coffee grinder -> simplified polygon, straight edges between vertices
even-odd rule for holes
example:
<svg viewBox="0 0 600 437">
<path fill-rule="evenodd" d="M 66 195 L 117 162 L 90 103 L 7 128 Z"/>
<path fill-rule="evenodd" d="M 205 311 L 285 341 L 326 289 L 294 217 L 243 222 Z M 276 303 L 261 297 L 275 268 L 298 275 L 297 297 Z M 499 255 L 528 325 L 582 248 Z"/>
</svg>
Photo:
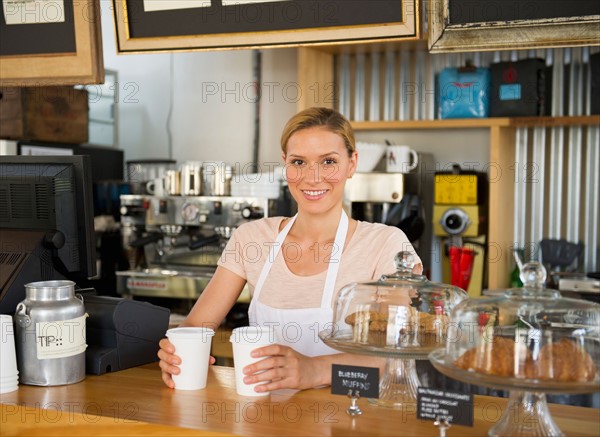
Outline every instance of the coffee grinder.
<svg viewBox="0 0 600 437">
<path fill-rule="evenodd" d="M 433 224 L 434 234 L 441 237 L 441 258 L 443 282 L 457 286 L 467 291 L 472 298 L 480 296 L 486 280 L 485 260 L 487 237 L 487 175 L 481 172 L 471 171 L 463 171 L 457 164 L 449 171 L 436 172 L 434 186 L 435 192 L 434 197 Z"/>
<path fill-rule="evenodd" d="M 424 274 L 429 275 L 431 270 L 432 246 L 433 233 L 431 223 L 433 200 L 433 182 L 435 170 L 433 154 L 418 152 L 418 166 L 408 173 L 393 172 L 389 173 L 375 172 L 355 173 L 352 179 L 347 179 L 344 196 L 345 207 L 353 219 L 370 222 L 381 223 L 397 227 L 403 231 L 419 255 L 423 264 Z"/>
</svg>

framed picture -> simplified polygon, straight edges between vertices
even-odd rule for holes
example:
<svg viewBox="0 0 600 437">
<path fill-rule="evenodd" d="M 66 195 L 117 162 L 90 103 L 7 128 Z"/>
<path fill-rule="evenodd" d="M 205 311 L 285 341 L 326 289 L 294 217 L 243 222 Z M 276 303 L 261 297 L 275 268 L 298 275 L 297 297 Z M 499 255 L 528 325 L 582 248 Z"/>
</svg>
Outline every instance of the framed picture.
<svg viewBox="0 0 600 437">
<path fill-rule="evenodd" d="M 399 38 L 416 38 L 418 34 L 418 0 L 202 0 L 113 0 L 117 34 L 117 51 L 121 53 L 156 51 L 177 51 L 255 48 L 395 40 Z"/>
<path fill-rule="evenodd" d="M 0 21 L 0 86 L 6 87 L 68 85 L 102 83 L 104 74 L 101 37 L 100 10 L 100 0 L 36 0 L 18 1 L 1 0 L 2 6 Z"/>
<path fill-rule="evenodd" d="M 484 0 L 428 0 L 428 17 L 429 21 L 428 42 L 430 52 L 458 52 L 515 49 L 600 45 L 600 2 L 591 0 L 530 0 L 526 1 L 514 0 L 510 1 Z"/>
</svg>

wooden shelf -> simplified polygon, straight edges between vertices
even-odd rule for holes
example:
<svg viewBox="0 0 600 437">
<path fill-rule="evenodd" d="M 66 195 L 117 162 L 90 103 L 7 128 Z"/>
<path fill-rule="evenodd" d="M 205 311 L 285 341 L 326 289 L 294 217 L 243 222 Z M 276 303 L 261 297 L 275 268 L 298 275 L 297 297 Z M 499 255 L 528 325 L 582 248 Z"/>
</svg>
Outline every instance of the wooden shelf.
<svg viewBox="0 0 600 437">
<path fill-rule="evenodd" d="M 600 124 L 600 115 L 593 115 L 589 116 L 540 117 L 491 118 L 479 119 L 447 119 L 425 120 L 399 121 L 364 121 L 351 123 L 354 129 L 362 131 L 375 130 L 418 129 L 452 129 L 506 127 L 550 127 L 567 126 L 596 125 Z"/>
</svg>

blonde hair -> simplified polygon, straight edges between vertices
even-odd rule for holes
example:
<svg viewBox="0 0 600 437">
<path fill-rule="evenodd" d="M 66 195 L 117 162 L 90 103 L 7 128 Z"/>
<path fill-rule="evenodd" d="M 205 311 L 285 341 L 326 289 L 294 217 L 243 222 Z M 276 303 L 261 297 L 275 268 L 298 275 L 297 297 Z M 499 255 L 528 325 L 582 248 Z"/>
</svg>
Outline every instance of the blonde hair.
<svg viewBox="0 0 600 437">
<path fill-rule="evenodd" d="M 311 107 L 300 112 L 295 115 L 288 121 L 283 130 L 281 138 L 281 150 L 287 155 L 287 144 L 291 136 L 298 131 L 314 127 L 322 127 L 331 132 L 340 136 L 343 140 L 349 156 L 356 151 L 354 133 L 349 121 L 341 114 L 333 109 L 321 107 Z"/>
</svg>

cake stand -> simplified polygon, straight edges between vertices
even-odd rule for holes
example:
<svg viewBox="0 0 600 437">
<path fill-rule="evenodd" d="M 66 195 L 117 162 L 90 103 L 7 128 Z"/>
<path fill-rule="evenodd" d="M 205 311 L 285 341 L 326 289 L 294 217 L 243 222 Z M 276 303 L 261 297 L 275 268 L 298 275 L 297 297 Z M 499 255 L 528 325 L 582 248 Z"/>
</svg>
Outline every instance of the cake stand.
<svg viewBox="0 0 600 437">
<path fill-rule="evenodd" d="M 417 396 L 417 388 L 420 384 L 416 370 L 415 360 L 427 360 L 429 354 L 436 348 L 415 346 L 404 348 L 399 348 L 362 344 L 354 342 L 351 334 L 333 338 L 330 331 L 322 331 L 319 335 L 322 341 L 330 347 L 340 351 L 352 354 L 377 356 L 386 358 L 384 372 L 381 380 L 378 399 L 369 399 L 370 403 L 379 406 L 393 408 L 401 408 L 407 404 L 415 404 Z"/>
<path fill-rule="evenodd" d="M 504 389 L 510 392 L 509 401 L 501 418 L 489 431 L 489 436 L 565 436 L 554 421 L 548 408 L 546 398 L 546 393 L 565 394 L 580 394 L 600 391 L 600 376 L 597 374 L 594 380 L 587 382 L 564 382 L 490 375 L 462 369 L 455 366 L 446 355 L 445 349 L 439 349 L 432 352 L 429 356 L 429 360 L 436 369 L 447 376 L 463 382 L 495 389 Z"/>
<path fill-rule="evenodd" d="M 416 371 L 415 360 L 426 360 L 430 352 L 446 343 L 446 322 L 453 307 L 468 298 L 466 291 L 450 285 L 430 282 L 425 276 L 411 273 L 415 266 L 415 260 L 411 252 L 400 252 L 395 256 L 396 273 L 381 276 L 380 280 L 363 283 L 351 283 L 341 289 L 335 300 L 332 323 L 329 329 L 320 332 L 319 336 L 326 345 L 337 350 L 352 354 L 377 356 L 386 358 L 385 366 L 379 389 L 379 398 L 370 400 L 374 405 L 396 408 L 415 403 L 419 381 Z"/>
</svg>

